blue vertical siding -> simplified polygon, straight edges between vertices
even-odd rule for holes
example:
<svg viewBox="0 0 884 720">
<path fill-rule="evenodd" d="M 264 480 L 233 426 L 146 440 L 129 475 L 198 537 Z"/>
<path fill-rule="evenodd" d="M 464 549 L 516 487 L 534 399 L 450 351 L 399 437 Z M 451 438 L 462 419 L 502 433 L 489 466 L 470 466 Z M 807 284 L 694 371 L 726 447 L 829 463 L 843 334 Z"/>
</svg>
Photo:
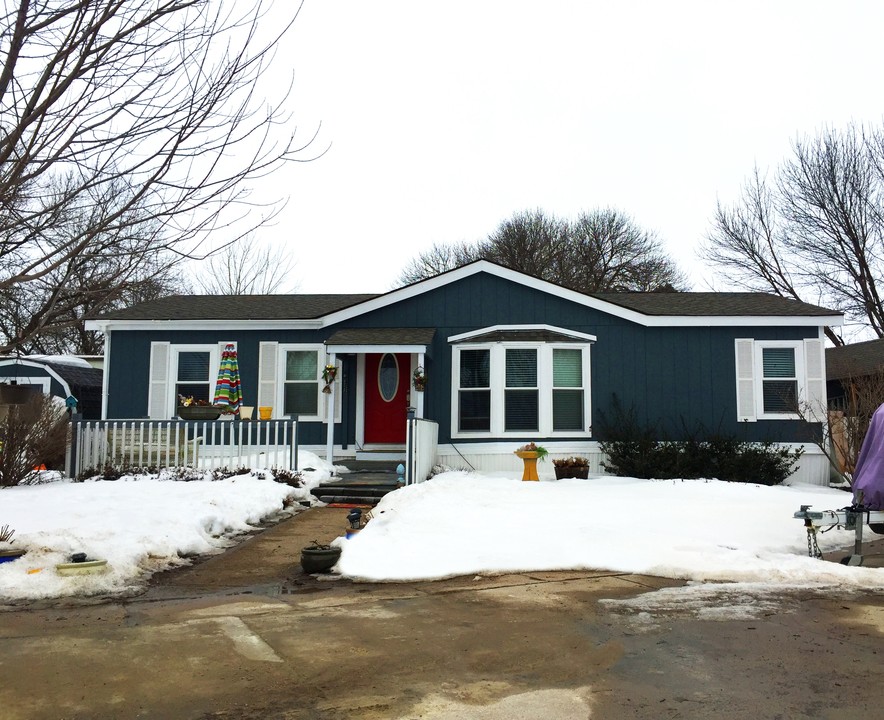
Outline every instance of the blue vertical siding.
<svg viewBox="0 0 884 720">
<path fill-rule="evenodd" d="M 673 440 L 698 427 L 755 440 L 805 441 L 812 439 L 812 427 L 800 421 L 772 421 L 737 423 L 734 338 L 795 340 L 818 337 L 816 327 L 686 327 L 650 328 L 490 275 L 480 273 L 319 331 L 290 330 L 206 331 L 114 331 L 111 347 L 108 406 L 110 417 L 142 416 L 147 413 L 148 367 L 151 340 L 178 343 L 213 343 L 231 339 L 238 343 L 243 388 L 247 401 L 257 396 L 258 343 L 265 340 L 285 343 L 322 342 L 341 327 L 358 328 L 433 327 L 437 330 L 424 362 L 429 382 L 424 396 L 426 416 L 439 422 L 439 442 L 450 442 L 451 412 L 451 349 L 447 337 L 499 324 L 547 324 L 597 336 L 591 352 L 593 438 L 605 439 L 598 420 L 602 412 L 610 417 L 614 393 L 625 408 L 634 407 L 641 422 L 660 425 Z M 336 443 L 355 442 L 355 357 L 344 357 L 345 410 L 335 433 Z M 323 444 L 326 438 L 323 424 L 305 424 L 301 441 L 306 444 Z"/>
</svg>

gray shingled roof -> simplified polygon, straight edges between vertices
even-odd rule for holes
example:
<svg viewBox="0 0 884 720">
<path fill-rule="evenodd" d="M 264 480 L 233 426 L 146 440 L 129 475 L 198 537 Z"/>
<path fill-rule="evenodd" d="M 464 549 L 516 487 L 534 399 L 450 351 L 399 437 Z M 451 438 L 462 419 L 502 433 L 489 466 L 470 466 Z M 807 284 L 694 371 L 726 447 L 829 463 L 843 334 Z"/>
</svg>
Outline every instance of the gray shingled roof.
<svg viewBox="0 0 884 720">
<path fill-rule="evenodd" d="M 101 315 L 98 319 L 132 320 L 285 320 L 314 319 L 373 298 L 378 294 L 305 294 L 301 295 L 179 295 L 162 298 Z"/>
<path fill-rule="evenodd" d="M 302 295 L 245 295 L 239 296 L 181 295 L 166 297 L 102 315 L 97 319 L 130 320 L 292 320 L 315 319 L 378 297 L 378 294 L 306 294 Z M 595 293 L 591 297 L 649 316 L 832 316 L 836 311 L 805 303 L 762 293 L 661 292 L 657 293 Z"/>
<path fill-rule="evenodd" d="M 435 333 L 435 328 L 344 328 L 335 332 L 326 342 L 327 346 L 338 345 L 427 345 L 431 343 Z"/>
<path fill-rule="evenodd" d="M 828 380 L 839 380 L 851 377 L 860 377 L 873 374 L 884 368 L 884 339 L 874 340 L 826 349 L 826 367 Z"/>
<path fill-rule="evenodd" d="M 637 293 L 593 293 L 592 297 L 650 316 L 832 316 L 838 312 L 806 303 L 763 293 L 733 292 L 659 292 Z"/>
</svg>

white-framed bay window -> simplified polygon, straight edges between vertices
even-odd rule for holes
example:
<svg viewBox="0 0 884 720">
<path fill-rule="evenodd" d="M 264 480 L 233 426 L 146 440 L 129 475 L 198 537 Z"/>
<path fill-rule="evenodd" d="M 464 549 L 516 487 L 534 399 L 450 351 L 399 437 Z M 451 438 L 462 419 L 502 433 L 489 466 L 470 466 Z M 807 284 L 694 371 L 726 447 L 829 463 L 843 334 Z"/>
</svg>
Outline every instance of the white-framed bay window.
<svg viewBox="0 0 884 720">
<path fill-rule="evenodd" d="M 282 418 L 296 415 L 300 421 L 325 421 L 327 417 L 327 394 L 323 393 L 322 373 L 328 358 L 325 346 L 320 343 L 287 343 L 261 342 L 259 352 L 259 382 L 258 405 L 272 407 L 272 418 Z M 335 422 L 340 422 L 342 405 L 341 378 L 341 361 L 336 360 L 338 370 L 335 382 Z"/>
<path fill-rule="evenodd" d="M 508 342 L 458 344 L 452 347 L 452 437 L 521 437 L 590 436 L 590 343 Z"/>
<path fill-rule="evenodd" d="M 795 420 L 799 419 L 818 420 L 824 416 L 826 403 L 825 395 L 824 346 L 822 339 L 811 338 L 802 340 L 767 340 L 735 339 L 736 361 L 736 383 L 738 419 L 742 421 L 771 420 Z"/>
</svg>

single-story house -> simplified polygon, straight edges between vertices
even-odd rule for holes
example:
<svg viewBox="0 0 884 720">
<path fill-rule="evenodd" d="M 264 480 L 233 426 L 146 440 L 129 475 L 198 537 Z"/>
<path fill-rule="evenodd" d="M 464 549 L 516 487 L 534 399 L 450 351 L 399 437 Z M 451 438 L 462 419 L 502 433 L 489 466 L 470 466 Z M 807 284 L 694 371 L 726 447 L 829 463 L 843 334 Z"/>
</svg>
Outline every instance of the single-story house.
<svg viewBox="0 0 884 720">
<path fill-rule="evenodd" d="M 837 469 L 842 472 L 852 472 L 865 434 L 865 425 L 874 409 L 884 401 L 884 338 L 826 349 L 827 396 L 830 410 L 830 429 L 835 453 Z"/>
<path fill-rule="evenodd" d="M 851 382 L 884 374 L 884 339 L 877 339 L 836 347 L 826 348 L 826 365 L 827 393 L 830 405 L 837 407 L 843 404 Z"/>
<path fill-rule="evenodd" d="M 72 396 L 77 402 L 76 410 L 84 419 L 100 419 L 102 410 L 103 371 L 91 366 L 85 361 L 72 356 L 57 356 L 41 357 L 29 356 L 25 357 L 8 357 L 0 358 L 0 383 L 12 383 L 35 388 L 46 394 L 65 400 Z"/>
<path fill-rule="evenodd" d="M 800 472 L 801 480 L 827 482 L 826 460 L 813 448 L 822 431 L 815 415 L 798 417 L 790 398 L 807 408 L 826 408 L 824 327 L 842 324 L 841 314 L 806 303 L 758 293 L 579 293 L 483 260 L 383 294 L 328 294 L 166 297 L 102 315 L 86 325 L 105 334 L 104 418 L 173 418 L 179 396 L 212 397 L 221 351 L 228 342 L 236 345 L 245 404 L 269 408 L 273 418 L 298 416 L 300 444 L 321 452 L 330 446 L 335 457 L 351 457 L 374 451 L 402 452 L 407 410 L 438 423 L 438 462 L 454 467 L 509 471 L 520 464 L 512 451 L 529 440 L 544 444 L 553 456 L 586 454 L 599 469 L 599 444 L 616 403 L 635 412 L 640 422 L 661 426 L 671 440 L 700 428 L 749 440 L 806 446 Z M 328 389 L 322 374 L 328 364 L 338 370 Z"/>
</svg>

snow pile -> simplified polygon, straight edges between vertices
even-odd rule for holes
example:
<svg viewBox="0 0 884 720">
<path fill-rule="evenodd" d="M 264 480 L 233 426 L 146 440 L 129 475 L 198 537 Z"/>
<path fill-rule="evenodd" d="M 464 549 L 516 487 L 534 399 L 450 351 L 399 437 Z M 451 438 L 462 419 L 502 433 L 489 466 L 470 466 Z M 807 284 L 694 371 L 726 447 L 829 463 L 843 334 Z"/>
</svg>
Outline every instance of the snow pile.
<svg viewBox="0 0 884 720">
<path fill-rule="evenodd" d="M 249 531 L 264 518 L 283 511 L 283 503 L 307 497 L 307 491 L 275 482 L 267 472 L 264 480 L 248 474 L 217 481 L 174 482 L 151 478 L 123 478 L 113 482 L 59 483 L 9 488 L 0 491 L 0 523 L 15 529 L 14 546 L 28 549 L 20 560 L 0 564 L 0 599 L 43 598 L 70 595 L 87 595 L 129 591 L 139 586 L 151 573 L 188 562 L 183 556 L 218 552 L 231 545 L 231 536 Z M 107 559 L 108 570 L 101 574 L 63 577 L 56 574 L 55 564 L 66 562 L 75 552 L 85 552 L 89 559 Z"/>
<path fill-rule="evenodd" d="M 808 558 L 804 524 L 791 516 L 804 503 L 821 510 L 843 507 L 851 499 L 845 492 L 812 486 L 772 487 L 707 480 L 641 480 L 615 477 L 547 482 L 524 482 L 514 479 L 451 472 L 387 495 L 373 512 L 374 517 L 359 535 L 346 541 L 338 567 L 344 576 L 359 580 L 392 581 L 435 579 L 469 574 L 548 570 L 599 569 L 702 581 L 770 582 L 783 585 L 840 584 L 884 588 L 884 569 L 848 567 Z M 852 545 L 853 532 L 834 530 L 819 537 L 823 551 Z"/>
</svg>

